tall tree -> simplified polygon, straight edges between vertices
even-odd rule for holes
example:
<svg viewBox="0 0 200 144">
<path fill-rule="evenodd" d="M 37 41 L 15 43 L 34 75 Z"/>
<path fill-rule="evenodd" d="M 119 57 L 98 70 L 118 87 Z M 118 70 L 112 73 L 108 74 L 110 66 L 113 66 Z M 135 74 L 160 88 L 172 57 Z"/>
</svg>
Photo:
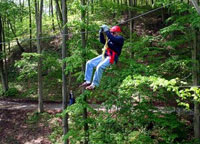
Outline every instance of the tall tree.
<svg viewBox="0 0 200 144">
<path fill-rule="evenodd" d="M 68 38 L 67 33 L 67 25 L 66 27 L 67 19 L 67 7 L 66 0 L 62 0 L 62 24 L 63 28 L 62 33 L 62 59 L 64 60 L 66 57 L 66 46 L 67 48 L 66 42 Z M 67 107 L 68 100 L 69 98 L 68 99 L 67 85 L 66 87 L 67 83 L 67 80 L 65 72 L 66 66 L 66 62 L 63 62 L 62 67 L 62 99 L 63 97 L 62 104 L 62 110 L 64 111 Z M 63 116 L 63 134 L 66 135 L 68 131 L 68 114 L 65 114 L 64 118 Z M 68 138 L 67 140 L 64 140 L 64 144 L 68 144 L 69 142 Z"/>
<path fill-rule="evenodd" d="M 61 26 L 60 26 L 62 23 L 62 14 L 59 2 L 58 0 L 55 0 L 56 6 L 56 10 L 58 22 L 58 24 L 61 30 Z"/>
<path fill-rule="evenodd" d="M 134 0 L 134 6 L 137 6 L 137 0 Z"/>
<path fill-rule="evenodd" d="M 32 13 L 31 9 L 31 5 L 30 0 L 28 0 L 29 14 L 29 31 L 30 36 L 29 39 L 30 37 L 29 45 L 31 53 L 32 51 L 32 39 L 31 41 L 32 37 L 32 14 L 30 13 Z"/>
<path fill-rule="evenodd" d="M 43 94 L 42 77 L 42 62 L 41 53 L 42 55 L 41 39 L 40 39 L 42 35 L 42 21 L 43 5 L 43 0 L 40 1 L 40 5 L 39 2 L 39 0 L 35 0 L 35 15 L 37 30 L 37 50 L 38 54 L 40 54 L 39 58 L 38 59 L 38 112 L 43 112 Z"/>
<path fill-rule="evenodd" d="M 130 42 L 132 42 L 132 35 L 134 24 L 134 20 L 131 20 L 130 23 L 130 27 L 129 25 L 130 31 Z M 129 11 L 129 18 L 131 19 L 133 17 L 133 13 L 131 9 Z M 133 0 L 129 0 L 129 6 L 132 7 L 133 5 Z M 132 58 L 133 55 L 131 51 L 130 50 L 130 55 Z"/>
<path fill-rule="evenodd" d="M 13 25 L 10 21 L 9 19 L 8 21 L 9 25 L 12 32 L 15 37 L 17 44 L 21 52 L 24 52 L 25 51 L 21 44 L 20 43 L 18 38 L 16 34 L 16 29 L 14 25 L 13 27 Z"/>
<path fill-rule="evenodd" d="M 3 32 L 2 19 L 0 15 L 0 72 L 2 83 L 2 85 L 4 92 L 8 90 L 8 83 L 6 81 L 6 77 L 4 68 L 3 55 L 3 36 L 2 38 L 3 34 Z"/>
<path fill-rule="evenodd" d="M 82 66 L 82 70 L 84 73 L 85 69 L 85 64 L 86 48 L 86 31 L 85 27 L 82 27 L 81 29 L 81 33 L 82 49 L 82 56 L 84 60 Z M 89 123 L 85 122 L 84 126 L 85 136 L 85 140 L 84 144 L 88 144 L 89 142 L 89 134 L 88 130 L 89 130 L 88 124 Z M 86 23 L 86 11 L 85 9 L 81 9 L 81 19 L 82 23 Z M 85 121 L 87 121 L 87 108 L 84 108 L 83 113 L 83 117 Z M 86 5 L 86 0 L 81 0 L 81 4 L 84 8 Z M 84 101 L 87 101 L 87 98 L 85 94 L 84 97 Z"/>
<path fill-rule="evenodd" d="M 193 50 L 192 54 L 192 58 L 194 63 L 193 64 L 193 86 L 198 86 L 200 84 L 199 79 L 200 81 L 200 76 L 199 71 L 200 73 L 199 66 L 200 66 L 199 63 L 200 58 L 199 57 L 200 45 L 199 41 L 200 39 L 200 35 L 199 30 L 198 32 L 195 28 L 194 33 Z M 195 101 L 194 102 L 194 134 L 195 138 L 200 138 L 200 106 L 199 102 Z"/>
<path fill-rule="evenodd" d="M 94 11 L 94 0 L 91 0 L 91 12 L 93 15 Z"/>
<path fill-rule="evenodd" d="M 8 85 L 8 74 L 7 59 L 6 45 L 5 34 L 5 21 L 2 20 L 2 30 L 3 44 L 4 42 L 3 46 L 3 50 L 4 56 L 3 55 L 4 61 L 4 65 L 5 77 L 6 85 Z"/>
<path fill-rule="evenodd" d="M 50 11 L 49 9 L 50 13 L 52 22 L 52 30 L 55 31 L 54 17 L 54 13 L 53 4 L 53 0 L 50 0 L 49 7 Z"/>
</svg>

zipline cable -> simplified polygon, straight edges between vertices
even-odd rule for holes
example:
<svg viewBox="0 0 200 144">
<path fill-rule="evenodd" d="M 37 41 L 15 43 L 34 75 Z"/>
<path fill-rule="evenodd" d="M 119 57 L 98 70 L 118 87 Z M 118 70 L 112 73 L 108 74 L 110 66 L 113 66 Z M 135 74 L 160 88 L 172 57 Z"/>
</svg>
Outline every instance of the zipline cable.
<svg viewBox="0 0 200 144">
<path fill-rule="evenodd" d="M 129 19 L 121 23 L 117 24 L 118 25 L 124 24 L 130 21 L 138 18 L 144 16 L 148 14 L 156 11 L 166 7 L 172 4 L 168 4 L 168 5 L 157 8 L 144 13 Z"/>
<path fill-rule="evenodd" d="M 29 39 L 25 39 L 19 40 L 18 38 L 18 41 L 22 42 L 20 43 L 27 41 L 40 39 L 44 39 L 57 38 L 61 37 L 65 35 L 71 36 L 84 33 L 86 33 L 90 32 L 88 33 L 99 32 L 95 30 L 95 31 L 80 32 L 75 33 L 61 34 L 58 36 L 59 35 L 54 35 L 46 37 L 35 38 Z M 154 12 L 161 9 L 173 4 L 172 2 L 171 4 L 170 4 L 157 8 L 144 13 L 131 18 L 125 21 L 118 24 L 115 25 L 121 25 L 126 23 L 130 21 L 146 15 Z M 0 44 L 11 43 L 9 42 L 1 42 Z"/>
</svg>

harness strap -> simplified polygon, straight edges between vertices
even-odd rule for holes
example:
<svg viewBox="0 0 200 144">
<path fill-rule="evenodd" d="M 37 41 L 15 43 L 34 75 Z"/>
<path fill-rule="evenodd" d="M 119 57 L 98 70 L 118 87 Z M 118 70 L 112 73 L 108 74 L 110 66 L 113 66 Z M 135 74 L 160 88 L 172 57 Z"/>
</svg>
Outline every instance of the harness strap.
<svg viewBox="0 0 200 144">
<path fill-rule="evenodd" d="M 114 63 L 115 57 L 117 54 L 117 53 L 109 48 L 107 48 L 107 53 L 109 57 L 110 55 L 110 63 L 113 64 Z"/>
<path fill-rule="evenodd" d="M 105 33 L 103 33 L 105 41 L 106 41 L 104 46 L 102 50 L 102 60 L 106 59 L 105 58 L 105 54 L 106 50 L 108 47 L 108 38 Z"/>
</svg>

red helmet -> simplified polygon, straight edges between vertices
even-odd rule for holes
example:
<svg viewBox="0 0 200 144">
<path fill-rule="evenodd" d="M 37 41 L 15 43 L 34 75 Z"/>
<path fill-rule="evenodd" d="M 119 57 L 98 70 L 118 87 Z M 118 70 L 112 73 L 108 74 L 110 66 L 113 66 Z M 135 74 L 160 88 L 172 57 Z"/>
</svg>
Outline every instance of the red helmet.
<svg viewBox="0 0 200 144">
<path fill-rule="evenodd" d="M 110 30 L 110 32 L 121 32 L 121 30 L 119 26 L 113 26 Z"/>
</svg>

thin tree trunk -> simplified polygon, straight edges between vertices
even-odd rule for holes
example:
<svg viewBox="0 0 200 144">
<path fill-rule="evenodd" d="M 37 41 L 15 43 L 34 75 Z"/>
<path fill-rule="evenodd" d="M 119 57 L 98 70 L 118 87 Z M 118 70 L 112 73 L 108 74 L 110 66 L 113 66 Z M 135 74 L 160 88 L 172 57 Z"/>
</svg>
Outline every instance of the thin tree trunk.
<svg viewBox="0 0 200 144">
<path fill-rule="evenodd" d="M 8 51 L 10 55 L 11 49 L 10 42 L 8 42 Z"/>
<path fill-rule="evenodd" d="M 86 21 L 86 25 L 88 28 L 89 22 L 89 10 L 87 9 L 86 15 L 87 17 Z M 89 34 L 87 28 L 86 30 L 86 39 L 85 37 L 86 41 L 85 43 L 87 43 Z M 89 2 L 91 1 L 88 0 L 87 3 L 87 7 L 89 8 L 90 3 Z"/>
<path fill-rule="evenodd" d="M 19 0 L 19 2 L 20 8 L 21 10 L 22 8 L 22 4 L 21 0 Z M 22 23 L 23 19 L 22 16 L 20 16 L 20 20 Z M 20 10 L 20 12 L 21 13 L 23 11 Z"/>
<path fill-rule="evenodd" d="M 134 20 L 131 20 L 130 23 L 130 27 L 129 25 L 130 31 L 130 42 L 132 42 L 132 37 L 134 24 Z M 133 13 L 130 9 L 129 11 L 129 18 L 132 18 L 133 17 Z M 129 0 L 129 6 L 132 7 L 133 5 L 133 1 L 131 0 Z M 130 51 L 130 57 L 132 58 L 134 54 L 133 54 L 131 50 Z"/>
<path fill-rule="evenodd" d="M 94 0 L 91 0 L 91 12 L 93 15 L 94 11 Z"/>
<path fill-rule="evenodd" d="M 8 22 L 10 26 L 10 28 L 12 32 L 16 38 L 16 41 L 19 48 L 21 52 L 22 52 L 26 51 L 24 49 L 19 42 L 18 38 L 17 37 L 16 33 L 13 27 L 13 26 L 9 20 L 8 21 Z"/>
<path fill-rule="evenodd" d="M 137 0 L 134 0 L 134 5 L 136 8 L 137 4 Z"/>
<path fill-rule="evenodd" d="M 43 4 L 43 0 L 40 1 L 40 5 L 38 0 L 35 0 L 35 14 L 37 29 L 37 50 L 38 54 L 42 54 L 41 42 L 40 38 L 42 35 L 42 20 Z M 43 58 L 39 57 L 38 62 L 38 111 L 39 113 L 43 112 L 43 94 L 42 77 L 42 59 Z"/>
<path fill-rule="evenodd" d="M 67 34 L 67 29 L 66 25 L 67 21 L 67 9 L 66 0 L 62 0 L 62 23 L 63 21 L 62 26 L 63 26 L 62 35 L 62 59 L 64 60 L 66 57 L 66 46 L 67 48 L 66 42 L 68 38 L 66 34 Z M 66 66 L 66 62 L 63 62 L 62 67 L 62 110 L 64 111 L 67 107 L 68 99 L 69 99 L 68 97 L 68 93 L 70 92 L 67 92 L 67 78 L 65 72 Z M 66 135 L 68 131 L 68 115 L 67 112 L 63 118 L 63 135 Z M 67 140 L 64 140 L 64 144 L 68 144 L 69 142 L 68 138 Z"/>
<path fill-rule="evenodd" d="M 50 13 L 52 22 L 52 29 L 54 33 L 55 30 L 54 17 L 53 4 L 53 0 L 50 0 L 50 11 L 51 15 Z"/>
<path fill-rule="evenodd" d="M 198 86 L 199 84 L 199 75 L 200 77 L 199 72 L 199 53 L 198 55 L 200 48 L 198 41 L 199 39 L 200 41 L 199 31 L 198 33 L 195 29 L 194 31 L 194 42 L 193 47 L 192 58 L 194 62 L 193 65 L 193 86 Z M 199 107 L 199 102 L 195 101 L 194 104 L 194 137 L 196 138 L 200 138 L 200 110 L 199 112 L 200 105 Z"/>
<path fill-rule="evenodd" d="M 6 85 L 8 85 L 8 73 L 7 62 L 7 58 L 6 45 L 5 40 L 6 42 L 5 38 L 5 34 L 4 29 L 5 29 L 4 24 L 5 24 L 2 20 L 2 31 L 3 43 L 4 41 L 3 47 L 4 59 L 4 63 L 5 77 Z"/>
<path fill-rule="evenodd" d="M 32 13 L 31 8 L 30 0 L 28 0 L 29 14 L 29 29 L 30 39 L 29 43 L 30 51 L 32 52 L 33 51 L 32 48 L 32 39 L 31 41 L 32 37 L 32 16 L 31 11 Z"/>
<path fill-rule="evenodd" d="M 86 35 L 85 31 L 86 32 L 85 28 L 81 28 L 81 32 L 82 46 L 82 56 L 84 60 L 82 67 L 82 71 L 84 72 L 85 67 L 85 63 L 86 49 L 85 51 L 86 47 Z M 85 139 L 84 144 L 88 144 L 89 142 L 89 134 L 88 130 L 89 130 L 88 124 L 89 123 L 85 122 L 84 127 L 85 135 Z M 86 12 L 83 8 L 81 11 L 81 19 L 83 23 L 86 23 Z M 83 113 L 83 117 L 86 122 L 87 120 L 87 108 L 84 108 Z M 86 1 L 85 0 L 81 0 L 81 4 L 84 6 L 86 5 Z M 85 103 L 87 101 L 87 97 L 85 96 L 84 95 L 84 99 Z"/>
<path fill-rule="evenodd" d="M 4 70 L 3 55 L 3 46 L 2 41 L 3 43 L 2 32 L 3 29 L 2 24 L 2 20 L 0 15 L 0 73 L 2 84 L 2 85 L 4 92 L 8 90 L 8 86 L 6 82 L 5 71 Z"/>
<path fill-rule="evenodd" d="M 60 31 L 63 31 L 61 30 L 62 22 L 62 15 L 61 11 L 58 0 L 55 0 L 56 6 L 56 13 L 58 24 Z"/>
<path fill-rule="evenodd" d="M 56 5 L 56 9 L 58 17 L 60 21 L 58 22 L 62 23 L 62 16 L 61 9 L 59 3 L 59 1 L 57 0 L 55 0 Z"/>
</svg>

